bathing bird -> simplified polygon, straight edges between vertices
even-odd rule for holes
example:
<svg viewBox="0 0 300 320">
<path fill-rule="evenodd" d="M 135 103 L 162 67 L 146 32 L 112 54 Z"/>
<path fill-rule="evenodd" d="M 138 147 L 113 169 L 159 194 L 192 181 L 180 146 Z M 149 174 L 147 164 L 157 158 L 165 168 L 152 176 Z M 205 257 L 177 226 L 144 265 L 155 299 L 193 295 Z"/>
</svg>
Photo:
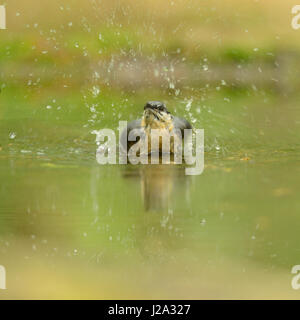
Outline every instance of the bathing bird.
<svg viewBox="0 0 300 320">
<path fill-rule="evenodd" d="M 138 148 L 142 149 L 143 142 L 147 144 L 144 149 L 149 154 L 152 152 L 157 152 L 162 153 L 162 138 L 165 137 L 169 140 L 171 137 L 169 153 L 174 154 L 176 151 L 176 146 L 181 145 L 185 129 L 192 129 L 191 124 L 186 119 L 175 116 L 170 113 L 163 102 L 157 101 L 148 101 L 145 105 L 143 114 L 141 119 L 139 119 L 132 121 L 127 124 L 127 132 L 125 129 L 121 136 L 121 143 L 125 149 L 130 150 L 133 145 L 139 144 Z M 155 148 L 151 141 L 151 134 L 154 132 L 161 137 L 157 146 Z M 133 131 L 136 139 L 129 139 L 129 135 Z"/>
</svg>

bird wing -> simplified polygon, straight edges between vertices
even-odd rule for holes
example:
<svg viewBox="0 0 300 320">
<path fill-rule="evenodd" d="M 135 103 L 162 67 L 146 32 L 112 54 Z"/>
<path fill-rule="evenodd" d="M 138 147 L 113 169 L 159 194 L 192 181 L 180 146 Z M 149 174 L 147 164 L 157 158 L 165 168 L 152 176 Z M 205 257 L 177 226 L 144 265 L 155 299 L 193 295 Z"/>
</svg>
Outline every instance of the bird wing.
<svg viewBox="0 0 300 320">
<path fill-rule="evenodd" d="M 173 117 L 174 127 L 181 130 L 182 138 L 184 135 L 184 129 L 192 129 L 192 128 L 191 124 L 186 120 L 187 119 L 181 118 L 175 116 Z"/>
</svg>

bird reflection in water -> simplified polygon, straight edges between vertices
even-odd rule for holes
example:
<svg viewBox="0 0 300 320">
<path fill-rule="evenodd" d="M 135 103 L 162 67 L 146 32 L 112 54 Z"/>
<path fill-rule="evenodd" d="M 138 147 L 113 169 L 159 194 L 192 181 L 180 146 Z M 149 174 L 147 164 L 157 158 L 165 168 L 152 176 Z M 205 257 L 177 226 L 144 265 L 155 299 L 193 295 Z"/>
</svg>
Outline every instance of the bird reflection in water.
<svg viewBox="0 0 300 320">
<path fill-rule="evenodd" d="M 140 178 L 140 183 L 141 197 L 143 202 L 145 211 L 153 211 L 155 212 L 166 211 L 174 207 L 174 198 L 177 194 L 184 195 L 188 195 L 190 181 L 190 177 L 185 176 L 185 168 L 181 165 L 175 165 L 171 160 L 169 164 L 152 164 L 126 167 L 128 168 L 123 173 L 123 178 Z M 181 196 L 181 201 L 183 200 Z"/>
<path fill-rule="evenodd" d="M 123 175 L 124 179 L 135 179 L 140 185 L 141 197 L 143 202 L 145 215 L 140 217 L 139 221 L 136 225 L 135 230 L 136 245 L 141 255 L 144 259 L 158 262 L 169 261 L 171 251 L 175 248 L 180 248 L 185 244 L 182 240 L 182 226 L 183 221 L 180 217 L 183 213 L 191 207 L 190 194 L 191 185 L 193 177 L 185 175 L 185 167 L 181 165 L 171 164 L 152 164 L 135 166 L 129 165 Z M 184 204 L 184 211 L 181 210 Z"/>
</svg>

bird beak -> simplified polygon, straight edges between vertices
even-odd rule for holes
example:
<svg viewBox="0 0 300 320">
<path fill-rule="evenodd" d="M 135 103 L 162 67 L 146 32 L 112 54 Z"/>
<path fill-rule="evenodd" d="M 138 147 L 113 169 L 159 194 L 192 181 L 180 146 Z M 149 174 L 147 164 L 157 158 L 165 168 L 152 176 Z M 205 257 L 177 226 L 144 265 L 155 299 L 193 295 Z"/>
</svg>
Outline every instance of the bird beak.
<svg viewBox="0 0 300 320">
<path fill-rule="evenodd" d="M 151 114 L 155 116 L 154 117 L 158 120 L 160 120 L 160 115 L 158 111 L 154 109 L 150 108 L 146 108 L 144 111 L 144 116 L 147 117 L 151 115 Z"/>
</svg>

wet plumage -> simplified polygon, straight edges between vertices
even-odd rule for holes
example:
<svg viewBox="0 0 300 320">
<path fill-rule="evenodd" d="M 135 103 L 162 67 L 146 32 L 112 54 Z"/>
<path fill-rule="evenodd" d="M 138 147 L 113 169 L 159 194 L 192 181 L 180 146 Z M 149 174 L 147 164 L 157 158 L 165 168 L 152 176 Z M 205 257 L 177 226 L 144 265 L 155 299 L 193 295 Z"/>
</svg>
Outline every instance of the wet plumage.
<svg viewBox="0 0 300 320">
<path fill-rule="evenodd" d="M 186 119 L 177 117 L 172 115 L 167 109 L 164 103 L 157 101 L 148 101 L 144 107 L 144 112 L 142 118 L 140 119 L 129 122 L 127 126 L 127 135 L 123 131 L 121 138 L 121 142 L 125 147 L 127 138 L 127 152 L 135 143 L 141 143 L 141 138 L 137 137 L 137 141 L 129 141 L 128 138 L 129 134 L 132 130 L 136 133 L 134 134 L 142 137 L 146 135 L 148 136 L 148 153 L 158 150 L 152 150 L 150 135 L 152 130 L 155 129 L 159 131 L 159 135 L 163 136 L 168 133 L 174 135 L 174 139 L 182 139 L 184 136 L 184 129 L 192 129 L 192 127 Z M 170 152 L 174 154 L 174 141 L 171 145 Z M 161 152 L 161 142 L 159 145 L 159 150 Z"/>
</svg>

